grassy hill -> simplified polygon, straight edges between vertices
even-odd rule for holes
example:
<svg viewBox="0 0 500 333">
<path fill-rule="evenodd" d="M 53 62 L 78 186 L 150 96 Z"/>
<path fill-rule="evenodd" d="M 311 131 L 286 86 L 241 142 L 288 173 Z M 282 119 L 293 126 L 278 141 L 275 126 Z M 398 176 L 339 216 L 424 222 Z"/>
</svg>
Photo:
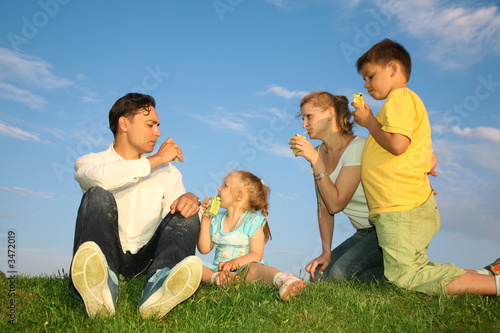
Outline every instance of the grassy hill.
<svg viewBox="0 0 500 333">
<path fill-rule="evenodd" d="M 500 298 L 465 295 L 450 297 L 434 297 L 411 292 L 405 292 L 385 282 L 368 284 L 345 281 L 333 282 L 322 282 L 310 284 L 302 294 L 288 302 L 280 302 L 277 290 L 270 286 L 240 283 L 223 288 L 210 285 L 202 285 L 195 295 L 175 308 L 161 320 L 142 319 L 137 311 L 143 280 L 138 278 L 121 284 L 116 316 L 109 318 L 88 319 L 83 305 L 67 293 L 68 279 L 66 275 L 46 277 L 26 277 L 20 276 L 10 279 L 0 272 L 0 301 L 3 314 L 0 326 L 0 332 L 212 332 L 424 332 L 500 332 Z M 17 321 L 10 324 L 11 316 Z"/>
</svg>

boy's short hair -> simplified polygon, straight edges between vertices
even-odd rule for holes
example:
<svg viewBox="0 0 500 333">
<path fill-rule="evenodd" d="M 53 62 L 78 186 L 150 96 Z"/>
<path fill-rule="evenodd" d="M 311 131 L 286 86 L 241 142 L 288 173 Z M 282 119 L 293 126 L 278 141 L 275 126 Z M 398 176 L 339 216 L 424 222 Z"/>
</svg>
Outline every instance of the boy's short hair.
<svg viewBox="0 0 500 333">
<path fill-rule="evenodd" d="M 368 51 L 359 58 L 356 63 L 357 72 L 361 74 L 361 69 L 365 63 L 374 63 L 383 66 L 387 66 L 392 60 L 398 61 L 402 65 L 402 69 L 407 81 L 409 81 L 411 72 L 411 59 L 410 55 L 402 45 L 389 39 L 385 39 L 371 47 Z"/>
</svg>

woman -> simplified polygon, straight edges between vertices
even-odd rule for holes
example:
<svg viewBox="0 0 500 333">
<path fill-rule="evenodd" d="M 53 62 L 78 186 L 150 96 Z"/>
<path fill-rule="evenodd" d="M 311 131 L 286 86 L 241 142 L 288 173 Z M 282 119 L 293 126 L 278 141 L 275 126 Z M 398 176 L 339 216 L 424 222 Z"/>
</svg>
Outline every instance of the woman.
<svg viewBox="0 0 500 333">
<path fill-rule="evenodd" d="M 304 97 L 300 103 L 303 126 L 307 131 L 310 139 L 322 140 L 321 144 L 315 148 L 309 141 L 304 138 L 296 136 L 291 137 L 291 148 L 298 149 L 295 155 L 304 157 L 311 165 L 313 172 L 318 204 L 318 222 L 322 245 L 322 254 L 311 261 L 305 268 L 314 281 L 321 276 L 328 279 L 346 279 L 355 278 L 361 281 L 366 282 L 383 278 L 383 265 L 382 252 L 378 245 L 375 229 L 368 221 L 368 208 L 360 178 L 360 169 L 361 155 L 366 138 L 353 135 L 353 123 L 350 119 L 351 113 L 348 107 L 348 99 L 344 96 L 335 96 L 327 92 L 312 92 Z M 356 231 L 353 235 L 331 251 L 334 227 L 334 215 L 341 211 L 347 215 Z"/>
</svg>

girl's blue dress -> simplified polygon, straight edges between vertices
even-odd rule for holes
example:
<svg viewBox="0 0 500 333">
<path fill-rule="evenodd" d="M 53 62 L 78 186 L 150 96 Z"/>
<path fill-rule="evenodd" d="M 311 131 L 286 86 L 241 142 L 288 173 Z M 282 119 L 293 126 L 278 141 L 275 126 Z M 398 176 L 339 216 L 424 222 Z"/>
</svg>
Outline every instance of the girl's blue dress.
<svg viewBox="0 0 500 333">
<path fill-rule="evenodd" d="M 215 252 L 214 260 L 212 264 L 204 262 L 203 264 L 207 267 L 215 271 L 218 271 L 218 263 L 228 261 L 248 254 L 250 250 L 249 241 L 251 237 L 255 234 L 259 227 L 263 227 L 268 221 L 262 216 L 250 211 L 247 211 L 242 214 L 236 224 L 237 228 L 234 230 L 224 234 L 223 226 L 223 222 L 228 212 L 223 212 L 218 214 L 212 218 L 210 226 L 210 232 L 211 238 L 214 244 Z"/>
</svg>

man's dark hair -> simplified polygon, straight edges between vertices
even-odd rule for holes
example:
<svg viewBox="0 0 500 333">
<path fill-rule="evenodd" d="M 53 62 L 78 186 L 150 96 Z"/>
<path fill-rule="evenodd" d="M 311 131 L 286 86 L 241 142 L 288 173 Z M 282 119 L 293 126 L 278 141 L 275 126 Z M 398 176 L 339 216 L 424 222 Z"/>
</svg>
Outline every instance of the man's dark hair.
<svg viewBox="0 0 500 333">
<path fill-rule="evenodd" d="M 150 111 L 150 107 L 156 107 L 155 101 L 153 97 L 149 95 L 138 93 L 130 93 L 122 97 L 117 100 L 112 107 L 109 113 L 109 125 L 112 132 L 115 137 L 118 130 L 118 121 L 121 116 L 125 117 L 131 120 L 137 114 L 141 112 L 147 115 Z"/>
<path fill-rule="evenodd" d="M 361 70 L 364 64 L 369 63 L 377 64 L 383 66 L 387 65 L 392 61 L 398 61 L 401 65 L 407 81 L 409 81 L 411 72 L 412 63 L 410 55 L 402 45 L 389 39 L 385 39 L 371 47 L 368 51 L 359 58 L 356 63 L 356 69 L 361 75 Z"/>
</svg>

